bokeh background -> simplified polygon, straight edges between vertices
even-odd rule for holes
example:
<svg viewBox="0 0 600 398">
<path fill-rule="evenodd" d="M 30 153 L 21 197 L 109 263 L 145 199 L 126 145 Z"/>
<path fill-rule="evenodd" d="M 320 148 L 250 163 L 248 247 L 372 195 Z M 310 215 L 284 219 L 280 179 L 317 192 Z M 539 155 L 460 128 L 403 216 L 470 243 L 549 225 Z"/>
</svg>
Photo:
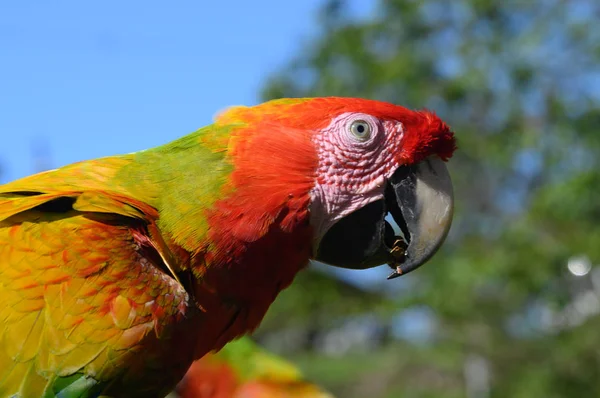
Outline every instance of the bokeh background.
<svg viewBox="0 0 600 398">
<path fill-rule="evenodd" d="M 358 96 L 389 101 L 414 108 L 432 108 L 455 129 L 460 148 L 449 165 L 455 184 L 458 211 L 446 246 L 428 265 L 407 276 L 388 283 L 386 267 L 362 272 L 330 269 L 317 265 L 298 277 L 297 282 L 279 297 L 254 337 L 263 345 L 298 363 L 309 377 L 341 397 L 600 397 L 600 142 L 600 3 L 594 0 L 470 1 L 354 0 L 178 2 L 135 1 L 73 2 L 5 2 L 0 5 L 0 181 L 6 181 L 78 160 L 139 150 L 164 143 L 210 122 L 213 113 L 232 104 L 250 105 L 275 97 L 329 95 Z"/>
</svg>

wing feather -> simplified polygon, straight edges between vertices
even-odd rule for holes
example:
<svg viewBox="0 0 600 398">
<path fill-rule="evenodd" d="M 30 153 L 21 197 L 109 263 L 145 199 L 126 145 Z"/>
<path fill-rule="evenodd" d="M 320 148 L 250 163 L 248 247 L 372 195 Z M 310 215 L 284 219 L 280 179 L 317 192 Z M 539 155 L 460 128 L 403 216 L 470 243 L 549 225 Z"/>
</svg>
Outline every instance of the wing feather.
<svg viewBox="0 0 600 398">
<path fill-rule="evenodd" d="M 88 386 L 98 389 L 98 383 L 115 383 L 131 368 L 152 366 L 152 361 L 160 361 L 164 352 L 140 356 L 135 354 L 152 339 L 164 338 L 155 331 L 165 330 L 164 325 L 180 323 L 189 298 L 182 286 L 159 269 L 140 249 L 140 242 L 134 235 L 140 231 L 174 273 L 174 259 L 155 224 L 158 217 L 156 209 L 142 201 L 100 186 L 85 190 L 67 182 L 59 186 L 51 184 L 58 178 L 50 173 L 43 176 L 45 183 L 30 179 L 0 187 L 0 300 L 3 304 L 0 308 L 0 395 L 42 396 L 65 386 L 62 395 Z M 159 307 L 157 297 L 171 297 L 166 304 Z M 78 374 L 90 380 L 84 383 Z"/>
</svg>

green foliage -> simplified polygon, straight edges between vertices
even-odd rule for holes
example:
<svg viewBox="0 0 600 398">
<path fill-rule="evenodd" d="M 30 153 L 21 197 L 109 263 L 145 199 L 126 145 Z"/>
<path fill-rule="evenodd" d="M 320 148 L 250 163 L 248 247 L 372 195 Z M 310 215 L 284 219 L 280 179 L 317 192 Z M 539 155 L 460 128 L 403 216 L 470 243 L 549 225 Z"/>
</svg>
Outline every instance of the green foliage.
<svg viewBox="0 0 600 398">
<path fill-rule="evenodd" d="M 492 2 L 476 0 L 440 1 L 380 0 L 375 15 L 367 19 L 351 18 L 344 1 L 328 1 L 320 17 L 320 32 L 289 66 L 273 77 L 265 89 L 264 98 L 334 95 L 370 97 L 415 108 L 430 107 L 452 126 L 458 138 L 459 150 L 449 165 L 456 189 L 457 213 L 450 238 L 440 254 L 419 271 L 392 283 L 399 289 L 392 296 L 394 310 L 425 306 L 435 314 L 434 337 L 424 345 L 407 342 L 390 343 L 379 349 L 342 358 L 327 358 L 315 353 L 297 353 L 309 375 L 343 397 L 488 397 L 559 397 L 600 396 L 600 343 L 599 324 L 600 266 L 584 276 L 572 276 L 565 265 L 576 256 L 585 256 L 594 264 L 600 263 L 600 68 L 600 3 L 592 0 L 570 1 Z M 287 313 L 306 314 L 301 319 L 311 323 L 310 308 L 319 308 L 319 314 L 349 314 L 369 310 L 392 315 L 387 303 L 373 301 L 371 294 L 357 295 L 350 302 L 333 282 L 312 288 L 301 282 L 296 290 L 283 293 L 264 324 L 272 329 Z M 489 370 L 489 378 L 470 374 L 468 365 L 475 357 L 483 360 Z"/>
<path fill-rule="evenodd" d="M 230 342 L 217 354 L 218 358 L 228 363 L 236 372 L 238 377 L 242 380 L 250 380 L 263 377 L 275 379 L 279 378 L 284 379 L 299 379 L 301 375 L 294 365 L 266 352 L 262 350 L 249 338 L 243 338 Z"/>
<path fill-rule="evenodd" d="M 378 294 L 362 290 L 354 286 L 339 280 L 332 279 L 332 276 L 313 269 L 310 269 L 296 276 L 294 283 L 282 293 L 284 299 L 278 299 L 277 304 L 269 310 L 269 316 L 261 323 L 260 333 L 264 334 L 274 330 L 279 330 L 283 327 L 290 328 L 297 328 L 308 325 L 312 328 L 322 328 L 333 327 L 339 319 L 345 316 L 354 315 L 378 309 L 385 309 L 386 299 Z M 291 318 L 290 314 L 295 314 Z"/>
</svg>

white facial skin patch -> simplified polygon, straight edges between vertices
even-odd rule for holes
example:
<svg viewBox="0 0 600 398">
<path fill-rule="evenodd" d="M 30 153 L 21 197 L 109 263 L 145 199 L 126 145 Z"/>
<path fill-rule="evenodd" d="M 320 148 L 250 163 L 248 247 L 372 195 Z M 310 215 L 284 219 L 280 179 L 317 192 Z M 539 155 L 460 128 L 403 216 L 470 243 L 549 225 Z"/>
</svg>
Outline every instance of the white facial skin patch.
<svg viewBox="0 0 600 398">
<path fill-rule="evenodd" d="M 310 214 L 311 224 L 315 230 L 315 249 L 325 234 L 338 220 L 367 205 L 384 197 L 385 183 L 400 165 L 398 159 L 402 144 L 404 133 L 402 123 L 392 120 L 381 120 L 370 115 L 361 113 L 343 113 L 334 118 L 330 124 L 315 136 L 314 140 L 319 160 L 316 183 L 310 193 L 311 197 Z"/>
</svg>

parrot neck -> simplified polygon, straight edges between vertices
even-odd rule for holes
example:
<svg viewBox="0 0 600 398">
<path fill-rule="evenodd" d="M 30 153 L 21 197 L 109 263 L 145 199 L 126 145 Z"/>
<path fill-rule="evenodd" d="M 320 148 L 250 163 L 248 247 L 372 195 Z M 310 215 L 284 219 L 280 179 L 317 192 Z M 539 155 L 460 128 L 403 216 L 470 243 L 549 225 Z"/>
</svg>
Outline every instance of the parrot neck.
<svg viewBox="0 0 600 398">
<path fill-rule="evenodd" d="M 204 312 L 208 322 L 215 327 L 214 344 L 209 347 L 206 340 L 199 343 L 200 354 L 213 349 L 219 349 L 233 339 L 253 330 L 258 326 L 272 303 L 280 292 L 291 284 L 297 273 L 307 266 L 312 255 L 312 231 L 307 218 L 290 231 L 282 227 L 287 209 L 267 227 L 267 232 L 257 240 L 249 241 L 242 236 L 237 236 L 232 230 L 249 227 L 243 218 L 236 222 L 229 213 L 217 211 L 210 216 L 211 225 L 215 225 L 210 234 L 211 243 L 203 250 L 193 255 L 191 265 L 196 278 L 194 297 Z"/>
<path fill-rule="evenodd" d="M 221 197 L 206 212 L 208 228 L 207 242 L 194 256 L 193 266 L 198 282 L 196 296 L 200 304 L 207 312 L 220 319 L 223 332 L 218 338 L 218 346 L 257 327 L 278 293 L 289 285 L 297 273 L 307 265 L 312 255 L 313 230 L 309 216 L 310 192 L 314 184 L 314 176 L 317 165 L 316 153 L 309 135 L 284 129 L 279 126 L 267 125 L 244 129 L 233 135 L 227 152 L 233 168 L 221 190 Z"/>
<path fill-rule="evenodd" d="M 290 284 L 297 273 L 307 265 L 312 255 L 313 230 L 309 218 L 310 195 L 318 162 L 310 135 L 298 130 L 292 131 L 279 126 L 238 124 L 227 126 L 212 125 L 164 146 L 135 154 L 136 158 L 129 174 L 130 190 L 135 190 L 159 211 L 158 227 L 167 244 L 180 263 L 174 266 L 177 272 L 191 270 L 193 275 L 192 294 L 211 328 L 203 329 L 196 355 L 202 355 L 257 327 L 278 293 Z"/>
</svg>

